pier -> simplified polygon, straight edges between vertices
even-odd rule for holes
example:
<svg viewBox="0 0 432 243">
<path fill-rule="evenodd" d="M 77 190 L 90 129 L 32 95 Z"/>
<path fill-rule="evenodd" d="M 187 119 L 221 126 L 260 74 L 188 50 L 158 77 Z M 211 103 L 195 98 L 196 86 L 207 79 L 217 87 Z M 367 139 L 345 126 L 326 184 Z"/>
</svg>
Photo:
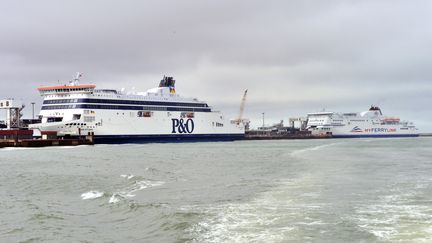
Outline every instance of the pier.
<svg viewBox="0 0 432 243">
<path fill-rule="evenodd" d="M 246 132 L 245 136 L 245 140 L 272 140 L 293 139 L 321 139 L 332 138 L 332 136 L 330 135 L 323 135 L 319 136 L 313 135 L 309 132 L 305 131 L 281 132 L 271 131 L 267 131 L 251 130 Z"/>
<path fill-rule="evenodd" d="M 262 126 L 252 130 L 246 130 L 245 136 L 245 140 L 271 140 L 294 139 L 317 139 L 332 138 L 331 134 L 313 135 L 310 131 L 306 130 L 307 119 L 299 117 L 297 118 L 290 118 L 288 127 L 284 125 L 284 121 L 282 120 L 278 123 L 274 124 L 270 126 L 265 126 L 264 120 Z"/>
<path fill-rule="evenodd" d="M 33 130 L 0 130 L 0 148 L 11 147 L 36 147 L 59 146 L 67 146 L 90 145 L 94 145 L 94 141 L 93 136 L 84 136 L 77 138 L 70 139 L 64 138 L 61 139 L 57 138 L 56 134 L 42 134 L 42 137 L 38 138 L 33 137 Z"/>
<path fill-rule="evenodd" d="M 420 133 L 419 136 L 422 137 L 432 137 L 432 133 Z"/>
</svg>

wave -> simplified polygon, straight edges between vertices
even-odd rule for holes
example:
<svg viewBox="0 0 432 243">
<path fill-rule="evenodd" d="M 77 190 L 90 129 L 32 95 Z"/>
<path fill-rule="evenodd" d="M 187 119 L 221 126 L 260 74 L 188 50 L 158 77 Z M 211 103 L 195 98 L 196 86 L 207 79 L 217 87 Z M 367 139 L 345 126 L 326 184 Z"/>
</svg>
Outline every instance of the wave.
<svg viewBox="0 0 432 243">
<path fill-rule="evenodd" d="M 82 194 L 81 195 L 82 200 L 86 200 L 99 198 L 103 196 L 104 196 L 105 193 L 104 192 L 94 191 L 88 191 L 90 192 L 86 192 Z"/>
<path fill-rule="evenodd" d="M 114 204 L 119 202 L 125 199 L 135 197 L 136 195 L 135 193 L 142 190 L 163 185 L 166 182 L 160 181 L 142 180 L 138 181 L 136 180 L 130 185 L 123 189 L 113 193 L 109 200 L 109 203 Z M 121 175 L 121 177 L 125 178 L 128 180 L 130 180 L 136 176 L 130 174 L 128 175 Z"/>
<path fill-rule="evenodd" d="M 81 195 L 82 200 L 90 200 L 99 198 L 105 196 L 111 195 L 108 201 L 110 204 L 114 204 L 126 199 L 131 198 L 136 196 L 136 192 L 149 188 L 160 186 L 166 183 L 161 181 L 140 180 L 142 181 L 135 181 L 130 185 L 118 191 L 111 193 L 94 190 L 83 193 Z M 130 175 L 120 175 L 129 180 L 136 176 Z"/>
<path fill-rule="evenodd" d="M 144 179 L 142 177 L 131 174 L 121 174 L 120 177 L 126 179 L 127 183 L 125 187 L 119 190 L 112 192 L 105 192 L 96 190 L 92 190 L 81 194 L 82 200 L 87 200 L 99 198 L 104 196 L 109 197 L 108 203 L 114 204 L 126 199 L 131 198 L 136 196 L 136 192 L 149 188 L 165 185 L 165 181 L 159 181 Z"/>
<path fill-rule="evenodd" d="M 110 197 L 110 198 L 108 202 L 111 204 L 113 204 L 117 203 L 122 199 L 124 198 L 120 195 L 115 193 Z"/>
<path fill-rule="evenodd" d="M 317 215 L 327 205 L 311 200 L 311 196 L 317 195 L 304 195 L 297 188 L 303 184 L 309 184 L 313 178 L 305 177 L 297 180 L 285 181 L 270 191 L 262 193 L 250 201 L 229 203 L 218 205 L 211 205 L 204 208 L 201 206 L 191 206 L 182 208 L 183 211 L 198 211 L 204 216 L 203 219 L 186 230 L 189 235 L 197 242 L 282 242 L 291 240 L 298 241 L 309 241 L 301 238 L 305 236 L 301 232 L 306 228 L 311 228 L 322 227 L 328 223 L 322 221 L 319 217 L 307 216 L 306 212 L 312 215 Z"/>
<path fill-rule="evenodd" d="M 323 144 L 315 146 L 305 148 L 293 151 L 291 153 L 292 156 L 296 156 L 301 154 L 313 151 L 321 150 L 322 149 L 333 146 L 341 144 L 343 142 L 334 142 L 336 143 Z"/>
<path fill-rule="evenodd" d="M 432 225 L 432 207 L 430 203 L 418 204 L 419 191 L 401 192 L 395 189 L 394 194 L 383 195 L 374 203 L 355 208 L 355 214 L 349 219 L 353 222 L 362 230 L 368 232 L 373 235 L 379 240 L 386 241 L 432 241 L 432 237 L 430 225 Z"/>
<path fill-rule="evenodd" d="M 129 174 L 123 174 L 119 176 L 125 178 L 129 180 L 135 177 L 133 176 L 135 175 Z"/>
</svg>

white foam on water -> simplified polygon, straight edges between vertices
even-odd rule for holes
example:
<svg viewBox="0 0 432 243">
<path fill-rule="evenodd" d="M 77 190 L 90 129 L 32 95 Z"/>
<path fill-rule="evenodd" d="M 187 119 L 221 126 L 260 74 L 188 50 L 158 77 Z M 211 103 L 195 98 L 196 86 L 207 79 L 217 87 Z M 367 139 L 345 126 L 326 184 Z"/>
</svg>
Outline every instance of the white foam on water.
<svg viewBox="0 0 432 243">
<path fill-rule="evenodd" d="M 138 191 L 140 191 L 144 189 L 154 187 L 163 185 L 166 182 L 158 181 L 153 181 L 144 180 L 140 181 L 137 181 L 131 186 L 125 189 L 125 191 L 123 191 L 123 195 L 124 195 L 127 197 L 134 197 L 135 195 L 134 193 Z"/>
<path fill-rule="evenodd" d="M 201 206 L 190 206 L 181 208 L 185 211 L 201 212 L 205 216 L 203 220 L 186 230 L 194 240 L 194 242 L 282 242 L 289 240 L 303 240 L 304 234 L 300 232 L 306 228 L 315 228 L 329 223 L 327 223 L 314 216 L 316 212 L 321 211 L 324 205 L 318 205 L 311 202 L 309 204 L 306 196 L 297 202 L 295 196 L 301 196 L 302 191 L 297 191 L 299 183 L 308 183 L 309 178 L 297 180 L 293 180 L 288 182 L 284 182 L 273 190 L 261 194 L 257 197 L 249 201 L 245 202 L 231 203 L 219 205 L 211 205 L 204 208 Z M 307 218 L 305 212 L 309 212 L 312 216 Z"/>
<path fill-rule="evenodd" d="M 432 224 L 432 205 L 416 203 L 415 199 L 418 191 L 410 191 L 405 193 L 395 189 L 394 194 L 380 196 L 378 202 L 357 207 L 351 221 L 357 224 L 359 228 L 374 235 L 378 240 L 389 241 L 417 241 L 432 242 L 432 234 L 431 230 Z"/>
<path fill-rule="evenodd" d="M 81 195 L 82 200 L 86 200 L 99 198 L 103 196 L 104 196 L 104 192 L 94 191 L 88 191 L 90 192 L 86 192 L 82 194 Z"/>
<path fill-rule="evenodd" d="M 110 197 L 109 202 L 110 204 L 114 204 L 119 202 L 120 200 L 120 196 L 116 194 L 114 194 Z"/>
<path fill-rule="evenodd" d="M 120 176 L 129 180 L 135 177 L 134 175 L 130 174 L 124 174 L 120 175 Z"/>
<path fill-rule="evenodd" d="M 122 199 L 131 198 L 136 196 L 135 192 L 143 190 L 147 188 L 149 188 L 163 185 L 166 182 L 160 181 L 141 180 L 143 181 L 136 181 L 131 185 L 127 187 L 120 191 L 113 193 L 109 201 L 109 203 L 117 203 L 121 201 Z M 131 176 L 132 175 L 121 175 L 122 177 L 127 178 Z"/>
<path fill-rule="evenodd" d="M 316 151 L 327 148 L 328 147 L 336 145 L 341 144 L 341 142 L 336 142 L 334 143 L 324 144 L 306 148 L 293 151 L 291 153 L 292 156 L 297 156 L 301 154 L 313 151 Z"/>
</svg>

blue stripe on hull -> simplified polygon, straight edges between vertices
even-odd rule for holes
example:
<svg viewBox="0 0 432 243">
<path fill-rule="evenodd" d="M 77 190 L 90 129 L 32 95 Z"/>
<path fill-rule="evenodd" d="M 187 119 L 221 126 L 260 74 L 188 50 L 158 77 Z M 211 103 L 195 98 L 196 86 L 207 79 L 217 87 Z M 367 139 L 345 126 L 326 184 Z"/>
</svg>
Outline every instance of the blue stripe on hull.
<svg viewBox="0 0 432 243">
<path fill-rule="evenodd" d="M 407 137 L 417 137 L 420 135 L 418 134 L 382 134 L 378 135 L 374 134 L 357 134 L 355 135 L 332 135 L 333 138 L 382 138 Z"/>
<path fill-rule="evenodd" d="M 112 144 L 143 143 L 160 143 L 183 142 L 202 142 L 225 141 L 231 141 L 240 140 L 244 139 L 244 134 L 182 134 L 180 135 L 101 135 L 97 135 L 93 138 L 96 144 Z"/>
</svg>

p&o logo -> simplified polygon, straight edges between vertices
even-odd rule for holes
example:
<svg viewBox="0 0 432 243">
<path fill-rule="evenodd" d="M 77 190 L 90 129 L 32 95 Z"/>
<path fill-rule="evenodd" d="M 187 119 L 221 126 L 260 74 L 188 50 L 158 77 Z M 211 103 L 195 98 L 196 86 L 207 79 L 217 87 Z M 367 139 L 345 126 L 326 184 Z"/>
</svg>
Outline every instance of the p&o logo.
<svg viewBox="0 0 432 243">
<path fill-rule="evenodd" d="M 186 133 L 190 134 L 191 133 L 194 131 L 194 121 L 191 119 L 187 119 L 186 121 L 183 119 L 172 119 L 172 134 L 177 133 L 181 134 Z"/>
</svg>

